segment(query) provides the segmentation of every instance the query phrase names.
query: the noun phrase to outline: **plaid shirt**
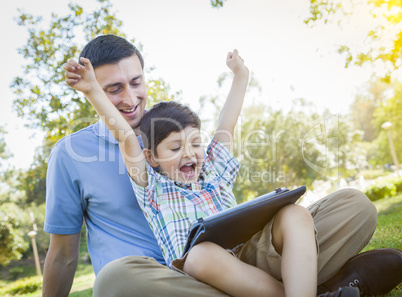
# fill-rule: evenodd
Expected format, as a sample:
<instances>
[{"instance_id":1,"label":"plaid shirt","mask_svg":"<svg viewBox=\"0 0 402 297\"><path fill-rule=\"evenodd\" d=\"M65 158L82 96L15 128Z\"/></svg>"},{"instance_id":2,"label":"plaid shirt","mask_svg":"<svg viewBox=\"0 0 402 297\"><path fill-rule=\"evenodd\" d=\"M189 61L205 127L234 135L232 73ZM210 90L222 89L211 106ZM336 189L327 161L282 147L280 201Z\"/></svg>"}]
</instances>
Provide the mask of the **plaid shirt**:
<instances>
[{"instance_id":1,"label":"plaid shirt","mask_svg":"<svg viewBox=\"0 0 402 297\"><path fill-rule=\"evenodd\" d=\"M225 209L230 208L236 205L236 201L232 191L233 184L236 178L240 165L236 158L217 140L213 139L209 145L207 151L207 156L204 161L198 181L187 185L171 180L157 172L147 163L148 179L148 186L144 188L131 181L139 204L151 228L154 233L166 261L169 266L174 259L181 257L192 222L196 220L219 212Z\"/></svg>"}]
</instances>

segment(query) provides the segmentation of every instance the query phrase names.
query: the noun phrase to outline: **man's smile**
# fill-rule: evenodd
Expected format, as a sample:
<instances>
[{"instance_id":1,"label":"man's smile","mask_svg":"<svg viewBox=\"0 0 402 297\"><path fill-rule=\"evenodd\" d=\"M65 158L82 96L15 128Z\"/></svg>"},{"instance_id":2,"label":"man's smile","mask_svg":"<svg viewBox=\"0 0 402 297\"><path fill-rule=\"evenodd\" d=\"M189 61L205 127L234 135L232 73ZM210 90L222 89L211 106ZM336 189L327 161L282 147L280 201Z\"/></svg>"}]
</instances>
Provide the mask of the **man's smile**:
<instances>
[{"instance_id":1,"label":"man's smile","mask_svg":"<svg viewBox=\"0 0 402 297\"><path fill-rule=\"evenodd\" d=\"M136 106L132 107L127 107L119 109L120 112L127 116L134 116L136 113L138 106L137 104Z\"/></svg>"}]
</instances>

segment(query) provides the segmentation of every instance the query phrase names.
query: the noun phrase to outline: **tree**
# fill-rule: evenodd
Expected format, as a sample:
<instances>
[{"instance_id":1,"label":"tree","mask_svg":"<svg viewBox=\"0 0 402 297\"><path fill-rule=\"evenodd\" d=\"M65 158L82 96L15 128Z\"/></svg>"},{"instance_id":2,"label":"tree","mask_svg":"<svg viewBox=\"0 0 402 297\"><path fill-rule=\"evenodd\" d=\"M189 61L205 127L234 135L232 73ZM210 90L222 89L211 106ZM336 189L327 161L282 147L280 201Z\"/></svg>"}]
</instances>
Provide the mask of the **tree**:
<instances>
[{"instance_id":1,"label":"tree","mask_svg":"<svg viewBox=\"0 0 402 297\"><path fill-rule=\"evenodd\" d=\"M390 134L394 145L398 160L402 160L402 140L400 136L400 132L402 129L402 83L394 83L392 87L394 92L391 98L387 100L377 107L374 113L375 118L374 122L377 127L381 127L386 122L391 122ZM386 131L382 128L376 141L376 149L372 158L371 163L375 165L394 164L390 150L390 146Z\"/></svg>"},{"instance_id":2,"label":"tree","mask_svg":"<svg viewBox=\"0 0 402 297\"><path fill-rule=\"evenodd\" d=\"M14 79L11 85L15 95L14 107L20 117L24 117L27 126L33 128L41 128L46 134L47 140L53 143L65 135L78 130L92 122L97 120L96 114L89 103L79 94L65 84L62 65L72 57L77 57L86 42L101 34L113 34L126 37L120 30L122 23L112 11L112 4L107 0L98 0L100 9L90 12L84 12L82 7L77 4L69 4L70 14L64 17L53 14L49 25L45 30L42 26L42 18L23 13L18 18L18 24L26 28L29 34L26 45L19 49L19 53L24 56L27 62L23 76L19 76ZM162 79L148 82L150 93L156 93L160 96L169 96L168 87ZM159 100L172 99L162 97L155 99Z\"/></svg>"},{"instance_id":3,"label":"tree","mask_svg":"<svg viewBox=\"0 0 402 297\"><path fill-rule=\"evenodd\" d=\"M346 55L345 68L352 64L358 65L362 65L366 63L375 63L381 61L386 69L384 80L390 82L391 76L402 64L402 29L400 25L402 21L402 1L373 0L365 0L361 1L351 0L347 1L339 0L310 0L310 16L305 21L306 24L313 26L319 23L327 23L336 21L340 24L346 22L349 16L358 11L368 11L372 19L372 26L367 32L366 40L369 47L368 49L363 48L362 45L355 46L351 45L343 45L339 47L338 52Z\"/></svg>"},{"instance_id":4,"label":"tree","mask_svg":"<svg viewBox=\"0 0 402 297\"><path fill-rule=\"evenodd\" d=\"M20 174L19 179L21 183L20 189L25 191L27 196L27 202L43 203L45 198L45 187L46 161L53 145L61 138L97 121L98 117L92 107L82 95L67 86L64 80L63 64L73 57L78 57L80 51L85 43L99 35L106 34L113 34L127 38L125 34L121 31L122 21L118 19L112 9L112 3L108 0L98 0L99 9L89 12L84 11L80 5L69 3L69 13L65 16L52 15L49 24L43 25L43 18L20 12L17 23L26 29L29 35L27 42L18 52L26 59L24 74L15 78L11 85L15 95L14 108L17 112L18 116L24 119L27 127L41 130L46 134L42 146L37 152L33 163L28 171ZM150 107L157 101L178 99L180 92L171 94L168 84L162 79L152 79L147 82L149 103ZM137 44L137 48L142 48L141 44ZM130 38L131 42L135 43L135 39ZM147 73L152 69L145 69Z\"/></svg>"},{"instance_id":5,"label":"tree","mask_svg":"<svg viewBox=\"0 0 402 297\"><path fill-rule=\"evenodd\" d=\"M217 8L223 7L224 3L228 0L211 0L211 6Z\"/></svg>"},{"instance_id":6,"label":"tree","mask_svg":"<svg viewBox=\"0 0 402 297\"><path fill-rule=\"evenodd\" d=\"M0 161L5 160L11 157L12 155L9 151L7 147L6 142L4 138L4 135L7 133L4 127L0 126ZM1 161L0 164L0 168L2 164L2 162Z\"/></svg>"},{"instance_id":7,"label":"tree","mask_svg":"<svg viewBox=\"0 0 402 297\"><path fill-rule=\"evenodd\" d=\"M233 189L236 198L239 203L256 197L278 187L285 187L290 188L300 185L311 186L315 180L336 180L343 176L347 177L356 174L358 168L365 166L366 162L361 147L355 144L361 140L361 133L352 127L350 118L331 114L327 111L322 114L316 112L313 105L304 99L295 99L289 112L273 109L264 104L254 103L260 94L260 87L252 72L251 74L245 104L237 125L234 137L233 153L240 161L241 167ZM201 111L208 113L213 118L205 122L206 117L202 116L204 126L212 121L210 131L214 131L221 108L226 97L226 93L219 90L229 86L225 84L231 76L229 73L224 73L218 77L218 95L210 96L204 96L200 98ZM206 132L209 137L214 133ZM211 110L215 110L215 114L211 114Z\"/></svg>"},{"instance_id":8,"label":"tree","mask_svg":"<svg viewBox=\"0 0 402 297\"><path fill-rule=\"evenodd\" d=\"M277 187L285 187L290 188L302 185L311 186L315 180L325 180L336 181L340 178L356 174L358 168L363 167L366 163L360 147L355 144L361 140L361 135L351 127L349 118L331 114L327 112L320 114L312 109L312 104L302 99L298 99L294 101L292 109L288 112L273 109L263 105L250 106L244 110L241 120L241 131L235 140L234 153L241 161L241 168L234 189L235 194L239 202L261 195Z\"/></svg>"},{"instance_id":9,"label":"tree","mask_svg":"<svg viewBox=\"0 0 402 297\"><path fill-rule=\"evenodd\" d=\"M23 237L23 233L20 227L20 219L17 217L11 217L7 212L5 205L2 205L2 209L0 211L0 265L7 265L10 261L20 259L24 251L28 248L28 244L24 241Z\"/></svg>"},{"instance_id":10,"label":"tree","mask_svg":"<svg viewBox=\"0 0 402 297\"><path fill-rule=\"evenodd\" d=\"M372 78L366 85L362 91L361 89L356 96L354 102L350 106L350 111L354 128L363 131L363 141L369 142L373 141L377 137L380 132L380 127L375 121L374 113L377 107L381 106L386 103L387 97L387 93L392 90L392 85L387 84L381 81L376 78Z\"/></svg>"}]
</instances>

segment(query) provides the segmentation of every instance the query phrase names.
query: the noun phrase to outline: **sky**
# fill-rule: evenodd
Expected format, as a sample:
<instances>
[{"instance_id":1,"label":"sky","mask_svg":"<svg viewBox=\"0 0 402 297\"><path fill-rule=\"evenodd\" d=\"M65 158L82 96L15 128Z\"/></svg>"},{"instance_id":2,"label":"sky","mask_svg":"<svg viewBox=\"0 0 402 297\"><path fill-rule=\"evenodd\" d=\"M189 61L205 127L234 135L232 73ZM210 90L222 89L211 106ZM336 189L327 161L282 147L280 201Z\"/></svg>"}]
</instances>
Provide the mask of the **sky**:
<instances>
[{"instance_id":1,"label":"sky","mask_svg":"<svg viewBox=\"0 0 402 297\"><path fill-rule=\"evenodd\" d=\"M371 71L365 67L344 68L344 58L335 52L339 45L349 43L363 43L370 20L364 17L363 13L349 20L346 27L340 27L334 24L310 28L302 21L308 17L309 1L303 0L227 0L223 8L216 9L211 7L209 0L113 0L113 9L119 19L123 21L122 31L142 44L146 67L155 67L151 77L162 77L170 86L172 91L181 91L184 102L195 108L199 98L204 95L213 95L218 92L217 81L220 74L227 71L225 61L227 53L236 48L259 83L262 90L258 100L277 109L288 109L295 98L303 98L313 103L317 110L329 109L333 114L346 114L357 93L371 77ZM25 120L18 117L12 106L14 96L9 87L14 77L23 75L24 58L18 54L17 49L26 42L28 35L15 21L19 8L24 12L44 17L43 27L53 12L61 16L69 13L68 5L70 1L37 0L33 1L21 0L13 0L1 9L0 25L3 30L3 38L1 47L2 65L0 73L0 87L3 91L0 112L0 126L4 126L8 133L5 137L8 148L15 155L8 163L19 168L27 169L32 161L35 148L41 143L42 137L40 131L24 128ZM99 6L95 0L74 1L84 7L84 11L91 11Z\"/></svg>"}]
</instances>

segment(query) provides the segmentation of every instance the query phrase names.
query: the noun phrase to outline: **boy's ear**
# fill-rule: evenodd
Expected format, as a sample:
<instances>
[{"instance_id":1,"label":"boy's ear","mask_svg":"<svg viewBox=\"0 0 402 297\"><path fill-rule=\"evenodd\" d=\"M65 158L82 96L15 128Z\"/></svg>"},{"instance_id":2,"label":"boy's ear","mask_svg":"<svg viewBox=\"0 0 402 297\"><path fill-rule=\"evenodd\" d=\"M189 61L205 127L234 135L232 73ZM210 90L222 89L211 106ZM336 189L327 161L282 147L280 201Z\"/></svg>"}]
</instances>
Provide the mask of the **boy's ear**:
<instances>
[{"instance_id":1,"label":"boy's ear","mask_svg":"<svg viewBox=\"0 0 402 297\"><path fill-rule=\"evenodd\" d=\"M154 156L151 150L147 148L145 148L144 150L143 148L143 153L147 161L151 166L152 167L158 167L159 165L156 161Z\"/></svg>"}]
</instances>

